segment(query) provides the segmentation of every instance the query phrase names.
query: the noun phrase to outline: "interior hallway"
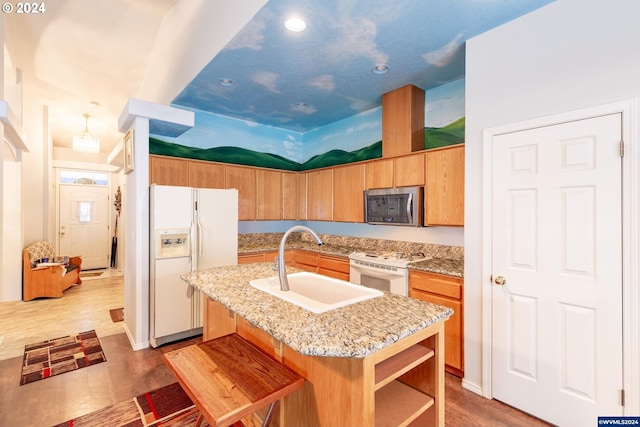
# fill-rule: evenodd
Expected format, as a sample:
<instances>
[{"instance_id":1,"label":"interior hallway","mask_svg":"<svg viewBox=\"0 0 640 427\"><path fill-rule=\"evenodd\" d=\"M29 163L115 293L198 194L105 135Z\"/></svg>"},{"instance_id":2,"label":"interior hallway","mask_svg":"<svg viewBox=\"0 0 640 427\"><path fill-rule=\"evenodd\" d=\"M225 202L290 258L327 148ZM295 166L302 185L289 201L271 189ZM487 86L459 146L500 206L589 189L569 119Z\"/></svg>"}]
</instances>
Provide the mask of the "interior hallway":
<instances>
[{"instance_id":1,"label":"interior hallway","mask_svg":"<svg viewBox=\"0 0 640 427\"><path fill-rule=\"evenodd\" d=\"M175 379L163 362L163 353L185 345L200 342L199 338L154 349L150 348L134 352L122 328L122 323L113 323L108 310L123 306L123 277L119 277L82 280L84 284L68 289L60 299L40 299L28 302L0 303L0 334L4 337L0 347L0 426L46 427L86 414L174 382ZM92 329L96 330L106 356L106 362L24 385L19 385L24 345ZM446 426L455 427L470 426L513 427L546 426L546 424L495 400L488 400L462 388L460 378L446 374Z\"/></svg>"}]
</instances>

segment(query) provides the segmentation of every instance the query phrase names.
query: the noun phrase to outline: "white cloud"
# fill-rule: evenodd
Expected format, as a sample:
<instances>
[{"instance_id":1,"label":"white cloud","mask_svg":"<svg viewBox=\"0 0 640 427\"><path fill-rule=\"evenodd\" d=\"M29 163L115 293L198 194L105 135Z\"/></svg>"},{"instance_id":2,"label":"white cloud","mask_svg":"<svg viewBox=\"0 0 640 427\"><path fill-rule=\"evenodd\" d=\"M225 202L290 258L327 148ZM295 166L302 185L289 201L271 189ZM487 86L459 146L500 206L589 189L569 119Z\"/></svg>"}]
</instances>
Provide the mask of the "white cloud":
<instances>
[{"instance_id":1,"label":"white cloud","mask_svg":"<svg viewBox=\"0 0 640 427\"><path fill-rule=\"evenodd\" d=\"M462 34L458 34L455 38L441 48L435 51L426 53L422 55L425 60L430 64L440 67L447 65L455 53L459 46L463 37Z\"/></svg>"},{"instance_id":2,"label":"white cloud","mask_svg":"<svg viewBox=\"0 0 640 427\"><path fill-rule=\"evenodd\" d=\"M308 83L309 86L313 87L329 92L333 92L335 89L335 82L333 76L328 74L324 74L315 77L311 79Z\"/></svg>"},{"instance_id":3,"label":"white cloud","mask_svg":"<svg viewBox=\"0 0 640 427\"><path fill-rule=\"evenodd\" d=\"M257 72L252 75L251 80L258 84L262 86L268 90L274 93L279 94L280 92L277 88L277 81L279 77L276 73L265 71L260 71L262 72Z\"/></svg>"},{"instance_id":4,"label":"white cloud","mask_svg":"<svg viewBox=\"0 0 640 427\"><path fill-rule=\"evenodd\" d=\"M361 56L372 59L372 64L386 64L388 61L388 55L378 50L375 40L377 33L377 25L372 21L365 18L352 18L348 16L344 16L340 22L334 23L341 35L335 38L335 43L327 45L328 56L337 62L353 58L355 56Z\"/></svg>"}]
</instances>

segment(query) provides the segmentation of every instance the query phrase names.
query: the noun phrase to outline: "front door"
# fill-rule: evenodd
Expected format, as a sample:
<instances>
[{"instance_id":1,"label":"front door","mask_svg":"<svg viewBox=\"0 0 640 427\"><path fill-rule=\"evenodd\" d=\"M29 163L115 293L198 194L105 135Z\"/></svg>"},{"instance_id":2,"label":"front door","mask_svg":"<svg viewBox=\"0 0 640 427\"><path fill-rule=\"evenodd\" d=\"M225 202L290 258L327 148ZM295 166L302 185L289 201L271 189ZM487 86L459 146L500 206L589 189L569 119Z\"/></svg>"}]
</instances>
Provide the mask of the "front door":
<instances>
[{"instance_id":1,"label":"front door","mask_svg":"<svg viewBox=\"0 0 640 427\"><path fill-rule=\"evenodd\" d=\"M59 184L59 254L73 256L80 255L82 259L82 270L105 268L109 266L110 243L109 220L109 190L108 186L88 185Z\"/></svg>"},{"instance_id":2,"label":"front door","mask_svg":"<svg viewBox=\"0 0 640 427\"><path fill-rule=\"evenodd\" d=\"M566 426L596 425L598 415L623 415L619 392L622 388L622 262L621 113L500 135L493 137L492 336L492 389L493 397L557 425Z\"/></svg>"}]
</instances>

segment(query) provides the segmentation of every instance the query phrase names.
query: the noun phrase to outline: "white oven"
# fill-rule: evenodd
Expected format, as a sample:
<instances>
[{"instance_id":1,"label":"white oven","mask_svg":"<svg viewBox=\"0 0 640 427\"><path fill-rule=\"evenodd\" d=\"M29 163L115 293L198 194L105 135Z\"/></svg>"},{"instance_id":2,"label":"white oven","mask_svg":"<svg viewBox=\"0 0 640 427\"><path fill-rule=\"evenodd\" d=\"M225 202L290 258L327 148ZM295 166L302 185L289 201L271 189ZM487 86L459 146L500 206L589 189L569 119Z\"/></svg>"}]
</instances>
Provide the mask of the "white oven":
<instances>
[{"instance_id":1,"label":"white oven","mask_svg":"<svg viewBox=\"0 0 640 427\"><path fill-rule=\"evenodd\" d=\"M408 257L401 253L385 254L354 253L349 256L350 260L350 282L368 287L401 295L408 296L408 264L426 259L423 254Z\"/></svg>"}]
</instances>

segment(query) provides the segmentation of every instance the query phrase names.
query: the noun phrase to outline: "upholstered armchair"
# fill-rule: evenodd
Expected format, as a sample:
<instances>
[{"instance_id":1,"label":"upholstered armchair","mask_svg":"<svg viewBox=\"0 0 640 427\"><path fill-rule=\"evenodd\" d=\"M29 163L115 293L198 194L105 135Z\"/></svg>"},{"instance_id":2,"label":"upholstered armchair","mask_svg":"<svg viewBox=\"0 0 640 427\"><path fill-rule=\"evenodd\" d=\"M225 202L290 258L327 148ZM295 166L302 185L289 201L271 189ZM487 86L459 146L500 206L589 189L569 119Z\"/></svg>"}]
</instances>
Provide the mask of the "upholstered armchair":
<instances>
[{"instance_id":1,"label":"upholstered armchair","mask_svg":"<svg viewBox=\"0 0 640 427\"><path fill-rule=\"evenodd\" d=\"M64 265L60 263L54 263L55 251L53 246L50 242L40 241L28 246L23 252L23 300L28 301L40 297L61 297L66 289L75 284L81 284L80 274L82 261L80 257L70 257L68 265ZM46 258L51 262L41 262Z\"/></svg>"}]
</instances>

